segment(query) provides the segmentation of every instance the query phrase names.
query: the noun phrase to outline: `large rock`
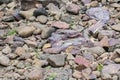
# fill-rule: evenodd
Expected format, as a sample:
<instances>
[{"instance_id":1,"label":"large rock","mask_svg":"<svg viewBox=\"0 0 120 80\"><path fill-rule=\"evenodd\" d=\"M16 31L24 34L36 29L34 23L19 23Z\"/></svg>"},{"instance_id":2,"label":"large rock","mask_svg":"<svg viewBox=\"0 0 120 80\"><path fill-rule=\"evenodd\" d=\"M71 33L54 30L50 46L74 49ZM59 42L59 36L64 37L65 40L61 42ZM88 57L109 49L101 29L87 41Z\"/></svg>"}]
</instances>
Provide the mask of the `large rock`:
<instances>
[{"instance_id":1,"label":"large rock","mask_svg":"<svg viewBox=\"0 0 120 80\"><path fill-rule=\"evenodd\" d=\"M65 61L66 55L58 54L56 55L51 55L49 56L48 61L52 66L56 67L60 67L65 65Z\"/></svg>"},{"instance_id":2,"label":"large rock","mask_svg":"<svg viewBox=\"0 0 120 80\"><path fill-rule=\"evenodd\" d=\"M1 51L5 54L7 54L11 53L12 50L11 49L9 46L7 46Z\"/></svg>"},{"instance_id":3,"label":"large rock","mask_svg":"<svg viewBox=\"0 0 120 80\"><path fill-rule=\"evenodd\" d=\"M35 27L31 26L32 27L25 26L27 27L23 26L25 27L20 27L17 31L19 35L23 37L27 37L31 35L32 35L33 31L34 33Z\"/></svg>"}]
</instances>

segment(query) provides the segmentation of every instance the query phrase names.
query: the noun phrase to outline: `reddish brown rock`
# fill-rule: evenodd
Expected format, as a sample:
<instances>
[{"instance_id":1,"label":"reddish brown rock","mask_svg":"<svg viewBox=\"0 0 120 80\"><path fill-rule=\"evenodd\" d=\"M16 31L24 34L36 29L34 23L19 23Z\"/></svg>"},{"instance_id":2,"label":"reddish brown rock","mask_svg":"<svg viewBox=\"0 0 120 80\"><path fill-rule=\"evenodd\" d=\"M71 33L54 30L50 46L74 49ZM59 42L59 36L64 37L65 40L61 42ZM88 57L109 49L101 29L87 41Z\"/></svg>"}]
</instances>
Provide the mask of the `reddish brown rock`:
<instances>
[{"instance_id":1,"label":"reddish brown rock","mask_svg":"<svg viewBox=\"0 0 120 80\"><path fill-rule=\"evenodd\" d=\"M77 56L74 61L79 65L84 65L85 67L89 67L90 66L90 62L88 60L81 56Z\"/></svg>"},{"instance_id":2,"label":"reddish brown rock","mask_svg":"<svg viewBox=\"0 0 120 80\"><path fill-rule=\"evenodd\" d=\"M109 47L110 45L109 46L109 41L107 36L103 37L103 38L99 43L100 46L105 47Z\"/></svg>"},{"instance_id":3,"label":"reddish brown rock","mask_svg":"<svg viewBox=\"0 0 120 80\"><path fill-rule=\"evenodd\" d=\"M55 22L54 22L50 25L53 27L60 28L64 29L69 28L69 24L65 23L66 22L57 21Z\"/></svg>"}]
</instances>

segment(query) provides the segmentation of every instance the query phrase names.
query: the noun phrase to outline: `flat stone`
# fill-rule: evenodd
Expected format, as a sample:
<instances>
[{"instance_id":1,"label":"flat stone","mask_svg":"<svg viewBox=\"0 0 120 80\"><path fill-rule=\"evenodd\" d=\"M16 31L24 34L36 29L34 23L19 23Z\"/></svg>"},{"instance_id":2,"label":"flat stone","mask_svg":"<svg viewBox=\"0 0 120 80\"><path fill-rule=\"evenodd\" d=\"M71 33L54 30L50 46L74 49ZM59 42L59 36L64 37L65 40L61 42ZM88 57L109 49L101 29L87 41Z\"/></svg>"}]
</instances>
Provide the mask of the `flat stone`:
<instances>
[{"instance_id":1,"label":"flat stone","mask_svg":"<svg viewBox=\"0 0 120 80\"><path fill-rule=\"evenodd\" d=\"M53 22L51 25L51 27L61 28L64 29L69 28L69 24L66 23L61 21L55 21L57 22Z\"/></svg>"},{"instance_id":2,"label":"flat stone","mask_svg":"<svg viewBox=\"0 0 120 80\"><path fill-rule=\"evenodd\" d=\"M25 53L25 49L21 47L17 47L15 51L16 54L20 56L21 55Z\"/></svg>"},{"instance_id":3,"label":"flat stone","mask_svg":"<svg viewBox=\"0 0 120 80\"><path fill-rule=\"evenodd\" d=\"M48 61L52 66L56 67L60 67L65 65L65 61L66 55L58 54L56 55L51 55L49 56Z\"/></svg>"},{"instance_id":4,"label":"flat stone","mask_svg":"<svg viewBox=\"0 0 120 80\"><path fill-rule=\"evenodd\" d=\"M77 71L75 70L72 75L74 78L78 79L82 77L82 75L80 71Z\"/></svg>"}]
</instances>

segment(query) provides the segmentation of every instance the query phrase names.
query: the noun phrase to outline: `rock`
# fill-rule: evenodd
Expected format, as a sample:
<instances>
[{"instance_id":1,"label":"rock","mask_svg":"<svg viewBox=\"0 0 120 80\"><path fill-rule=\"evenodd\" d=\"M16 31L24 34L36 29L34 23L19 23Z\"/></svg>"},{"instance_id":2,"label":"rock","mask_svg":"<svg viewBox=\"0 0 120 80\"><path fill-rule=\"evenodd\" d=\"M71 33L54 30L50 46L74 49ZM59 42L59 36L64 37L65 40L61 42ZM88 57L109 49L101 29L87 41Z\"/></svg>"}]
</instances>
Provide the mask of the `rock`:
<instances>
[{"instance_id":1,"label":"rock","mask_svg":"<svg viewBox=\"0 0 120 80\"><path fill-rule=\"evenodd\" d=\"M93 71L92 74L94 74L98 77L100 77L101 73L98 71Z\"/></svg>"},{"instance_id":2,"label":"rock","mask_svg":"<svg viewBox=\"0 0 120 80\"><path fill-rule=\"evenodd\" d=\"M1 19L4 15L4 12L0 11L0 17Z\"/></svg>"},{"instance_id":3,"label":"rock","mask_svg":"<svg viewBox=\"0 0 120 80\"><path fill-rule=\"evenodd\" d=\"M118 76L116 75L115 74L112 78L112 80L118 80Z\"/></svg>"},{"instance_id":4,"label":"rock","mask_svg":"<svg viewBox=\"0 0 120 80\"><path fill-rule=\"evenodd\" d=\"M94 60L95 60L93 55L90 53L83 53L83 57L87 59L92 62L94 62Z\"/></svg>"},{"instance_id":5,"label":"rock","mask_svg":"<svg viewBox=\"0 0 120 80\"><path fill-rule=\"evenodd\" d=\"M104 36L108 36L106 37L111 38L115 36L115 32L112 30L100 30L98 34L98 39L100 39L101 40Z\"/></svg>"},{"instance_id":6,"label":"rock","mask_svg":"<svg viewBox=\"0 0 120 80\"><path fill-rule=\"evenodd\" d=\"M83 3L86 4L90 3L92 1L90 0L82 0Z\"/></svg>"},{"instance_id":7,"label":"rock","mask_svg":"<svg viewBox=\"0 0 120 80\"><path fill-rule=\"evenodd\" d=\"M116 49L114 52L120 55L120 49Z\"/></svg>"},{"instance_id":8,"label":"rock","mask_svg":"<svg viewBox=\"0 0 120 80\"><path fill-rule=\"evenodd\" d=\"M9 46L7 46L1 51L5 54L7 54L11 53L12 50L11 49Z\"/></svg>"},{"instance_id":9,"label":"rock","mask_svg":"<svg viewBox=\"0 0 120 80\"><path fill-rule=\"evenodd\" d=\"M45 27L47 28L43 28L41 35L41 38L45 39L46 38L50 37L51 35L55 30L55 28L49 27Z\"/></svg>"},{"instance_id":10,"label":"rock","mask_svg":"<svg viewBox=\"0 0 120 80\"><path fill-rule=\"evenodd\" d=\"M69 24L66 23L61 21L55 21L57 22L53 22L51 25L51 27L61 28L64 29L69 28Z\"/></svg>"},{"instance_id":11,"label":"rock","mask_svg":"<svg viewBox=\"0 0 120 80\"><path fill-rule=\"evenodd\" d=\"M2 21L7 22L11 22L15 21L15 18L12 16L4 16L3 18L2 16Z\"/></svg>"},{"instance_id":12,"label":"rock","mask_svg":"<svg viewBox=\"0 0 120 80\"><path fill-rule=\"evenodd\" d=\"M25 40L25 42L28 46L35 47L37 46L37 42L35 41L29 40Z\"/></svg>"},{"instance_id":13,"label":"rock","mask_svg":"<svg viewBox=\"0 0 120 80\"><path fill-rule=\"evenodd\" d=\"M33 16L38 17L36 16L43 15L47 16L48 14L46 10L44 9L46 8L39 8L33 12Z\"/></svg>"},{"instance_id":14,"label":"rock","mask_svg":"<svg viewBox=\"0 0 120 80\"><path fill-rule=\"evenodd\" d=\"M117 58L113 60L117 63L120 63L120 58Z\"/></svg>"},{"instance_id":15,"label":"rock","mask_svg":"<svg viewBox=\"0 0 120 80\"><path fill-rule=\"evenodd\" d=\"M28 76L29 80L42 80L43 76L43 74L41 70L39 69L35 69L29 73Z\"/></svg>"},{"instance_id":16,"label":"rock","mask_svg":"<svg viewBox=\"0 0 120 80\"><path fill-rule=\"evenodd\" d=\"M103 47L109 47L110 45L109 44L109 40L107 36L106 36L104 37L103 37L101 41L99 43L100 46Z\"/></svg>"},{"instance_id":17,"label":"rock","mask_svg":"<svg viewBox=\"0 0 120 80\"><path fill-rule=\"evenodd\" d=\"M105 51L102 47L96 46L97 47L88 48L88 52L92 52L90 53L95 54L100 55L104 53Z\"/></svg>"},{"instance_id":18,"label":"rock","mask_svg":"<svg viewBox=\"0 0 120 80\"><path fill-rule=\"evenodd\" d=\"M112 3L111 6L111 7L120 8L120 4L116 3Z\"/></svg>"},{"instance_id":19,"label":"rock","mask_svg":"<svg viewBox=\"0 0 120 80\"><path fill-rule=\"evenodd\" d=\"M103 76L105 74L117 74L120 68L120 64L108 64L110 65L103 66L102 72Z\"/></svg>"},{"instance_id":20,"label":"rock","mask_svg":"<svg viewBox=\"0 0 120 80\"><path fill-rule=\"evenodd\" d=\"M35 27L31 26L33 27L29 27L27 26L25 27L20 27L17 31L19 35L23 37L27 37L31 35L32 35L33 31L34 33Z\"/></svg>"},{"instance_id":21,"label":"rock","mask_svg":"<svg viewBox=\"0 0 120 80\"><path fill-rule=\"evenodd\" d=\"M52 45L49 43L46 44L45 43L42 49L43 49L43 50L47 48L50 48Z\"/></svg>"},{"instance_id":22,"label":"rock","mask_svg":"<svg viewBox=\"0 0 120 80\"><path fill-rule=\"evenodd\" d=\"M48 9L50 14L52 15L56 15L60 14L60 9L56 6L54 5L56 4L51 3L50 2L47 6Z\"/></svg>"},{"instance_id":23,"label":"rock","mask_svg":"<svg viewBox=\"0 0 120 80\"><path fill-rule=\"evenodd\" d=\"M17 47L15 51L16 54L20 56L21 55L25 53L25 49L21 47Z\"/></svg>"},{"instance_id":24,"label":"rock","mask_svg":"<svg viewBox=\"0 0 120 80\"><path fill-rule=\"evenodd\" d=\"M10 61L9 58L3 55L0 55L0 64L4 66L8 66Z\"/></svg>"},{"instance_id":25,"label":"rock","mask_svg":"<svg viewBox=\"0 0 120 80\"><path fill-rule=\"evenodd\" d=\"M47 21L47 17L43 15L39 16L37 18L40 23L45 24Z\"/></svg>"},{"instance_id":26,"label":"rock","mask_svg":"<svg viewBox=\"0 0 120 80\"><path fill-rule=\"evenodd\" d=\"M33 12L37 9L34 8L26 11L20 11L20 15L24 16L27 20L28 19L32 17L33 16Z\"/></svg>"},{"instance_id":27,"label":"rock","mask_svg":"<svg viewBox=\"0 0 120 80\"><path fill-rule=\"evenodd\" d=\"M74 14L78 14L79 13L80 7L77 5L72 3L72 4L67 5L66 10L71 13Z\"/></svg>"},{"instance_id":28,"label":"rock","mask_svg":"<svg viewBox=\"0 0 120 80\"><path fill-rule=\"evenodd\" d=\"M101 78L104 80L111 80L112 78L110 74L103 74L105 75L101 75Z\"/></svg>"},{"instance_id":29,"label":"rock","mask_svg":"<svg viewBox=\"0 0 120 80\"><path fill-rule=\"evenodd\" d=\"M81 56L77 56L74 60L76 64L77 62L77 64L85 67L89 67L90 66L90 62L88 60Z\"/></svg>"},{"instance_id":30,"label":"rock","mask_svg":"<svg viewBox=\"0 0 120 80\"><path fill-rule=\"evenodd\" d=\"M112 29L116 31L120 31L120 24L116 24L110 27L112 28Z\"/></svg>"},{"instance_id":31,"label":"rock","mask_svg":"<svg viewBox=\"0 0 120 80\"><path fill-rule=\"evenodd\" d=\"M48 61L52 66L57 67L61 67L65 65L65 61L66 55L58 54L56 55L50 55L48 59Z\"/></svg>"},{"instance_id":32,"label":"rock","mask_svg":"<svg viewBox=\"0 0 120 80\"><path fill-rule=\"evenodd\" d=\"M98 1L92 1L90 4L91 7L95 7L99 6L99 5Z\"/></svg>"},{"instance_id":33,"label":"rock","mask_svg":"<svg viewBox=\"0 0 120 80\"><path fill-rule=\"evenodd\" d=\"M80 71L77 71L75 70L72 75L74 78L79 79L83 76L82 75Z\"/></svg>"},{"instance_id":34,"label":"rock","mask_svg":"<svg viewBox=\"0 0 120 80\"><path fill-rule=\"evenodd\" d=\"M110 15L109 12L101 7L97 7L95 8L91 8L86 11L86 14L90 16L91 18L96 19L102 21L106 23L110 18L109 15Z\"/></svg>"}]
</instances>

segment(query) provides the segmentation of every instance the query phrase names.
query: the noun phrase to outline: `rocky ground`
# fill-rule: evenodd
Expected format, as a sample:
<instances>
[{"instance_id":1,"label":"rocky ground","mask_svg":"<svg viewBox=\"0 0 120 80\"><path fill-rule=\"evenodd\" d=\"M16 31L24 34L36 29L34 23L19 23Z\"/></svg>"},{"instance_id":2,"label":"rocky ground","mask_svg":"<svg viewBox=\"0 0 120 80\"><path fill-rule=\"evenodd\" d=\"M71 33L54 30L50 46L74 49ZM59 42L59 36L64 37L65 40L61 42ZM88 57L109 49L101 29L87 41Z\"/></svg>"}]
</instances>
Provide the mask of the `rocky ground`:
<instances>
[{"instance_id":1,"label":"rocky ground","mask_svg":"<svg viewBox=\"0 0 120 80\"><path fill-rule=\"evenodd\" d=\"M21 0L16 1L8 0L0 0L0 80L120 80L120 0L40 0L36 1L32 0Z\"/></svg>"}]
</instances>

